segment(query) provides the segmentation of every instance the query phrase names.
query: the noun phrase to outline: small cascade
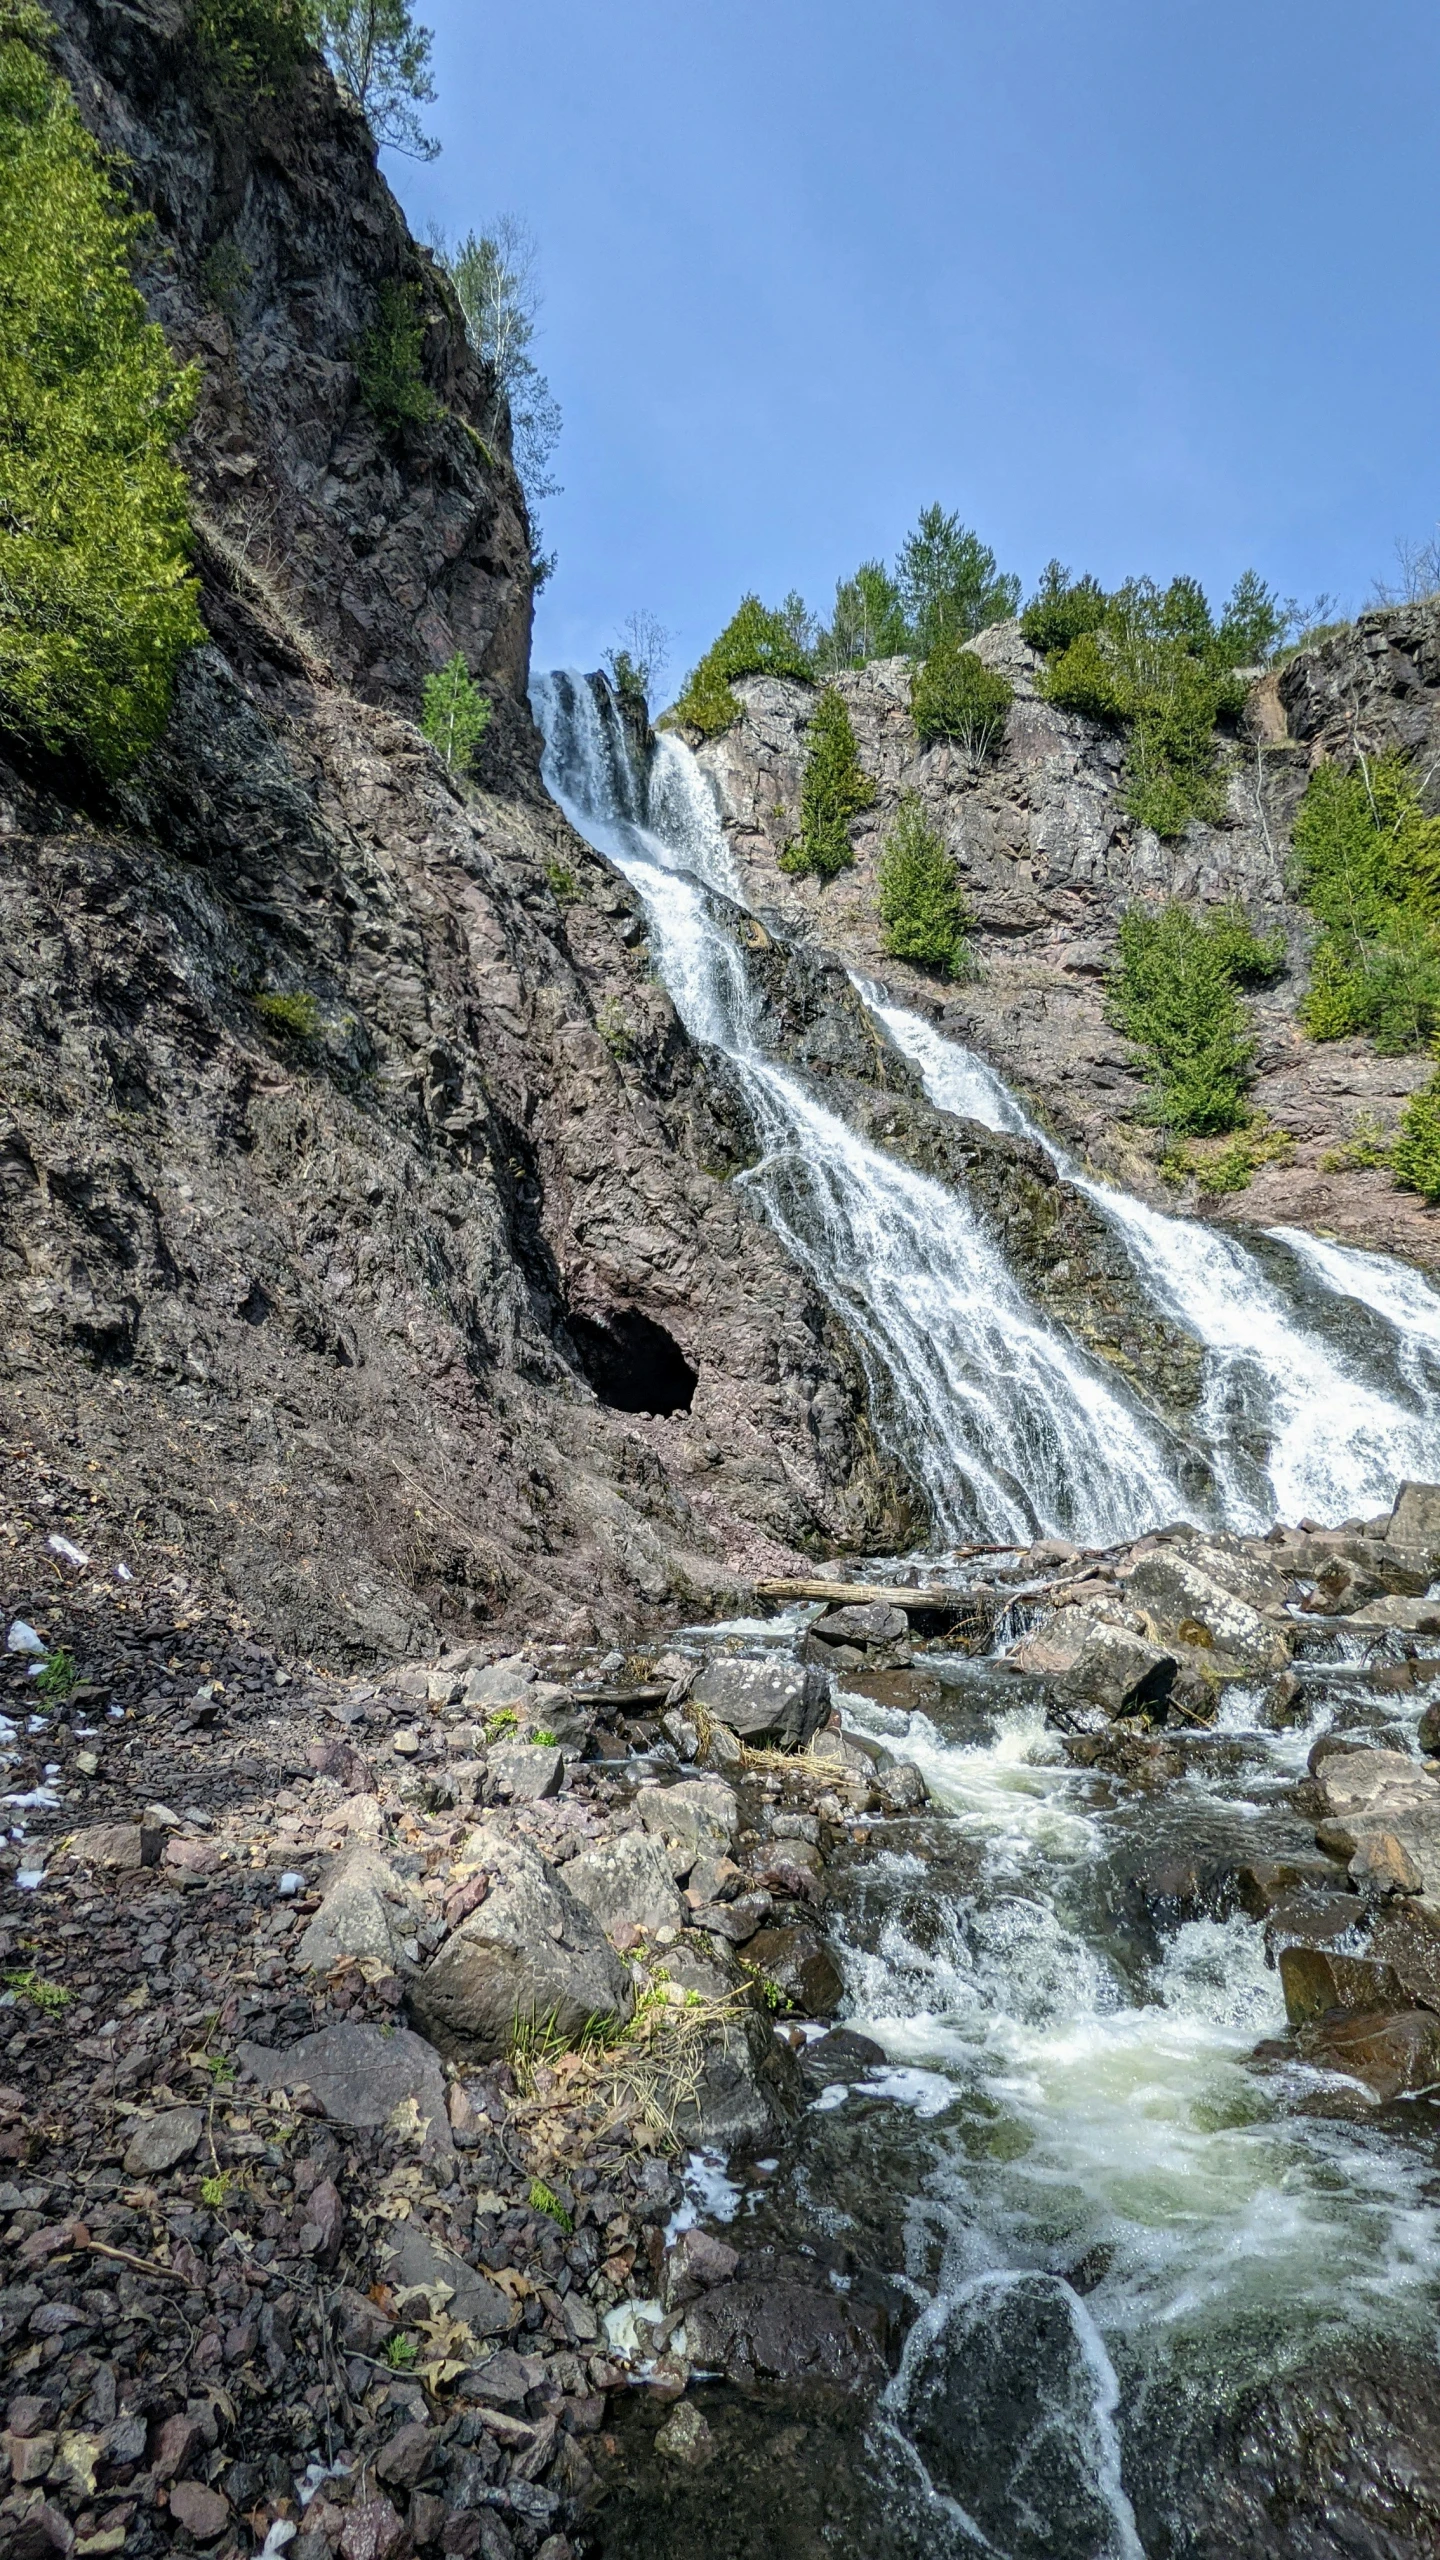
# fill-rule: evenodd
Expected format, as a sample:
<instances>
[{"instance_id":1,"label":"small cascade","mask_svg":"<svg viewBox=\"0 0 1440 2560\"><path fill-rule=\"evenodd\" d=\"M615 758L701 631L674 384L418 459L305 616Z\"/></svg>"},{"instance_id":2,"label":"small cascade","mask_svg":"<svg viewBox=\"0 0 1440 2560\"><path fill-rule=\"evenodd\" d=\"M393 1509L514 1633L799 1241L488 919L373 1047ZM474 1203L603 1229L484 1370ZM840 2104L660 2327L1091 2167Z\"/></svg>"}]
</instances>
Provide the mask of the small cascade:
<instances>
[{"instance_id":1,"label":"small cascade","mask_svg":"<svg viewBox=\"0 0 1440 2560\"><path fill-rule=\"evenodd\" d=\"M877 1428L926 1490L940 1535L1024 1536L1044 1530L1103 1544L1195 1508L1180 1491L1184 1453L1109 1371L1039 1311L963 1199L863 1140L795 1073L764 1053L743 950L732 926L740 889L708 782L682 742L663 733L642 772L604 680L560 672L535 679L531 698L545 741L545 780L581 832L627 874L646 906L656 964L692 1037L725 1053L748 1096L763 1154L744 1180L795 1259L844 1318L866 1364ZM1440 1297L1420 1275L1391 1262L1282 1231L1263 1243L1155 1210L1082 1172L1037 1129L997 1074L971 1053L858 977L859 992L918 1071L936 1107L1038 1142L1111 1223L1150 1302L1204 1344L1207 1368L1198 1424L1228 1525L1253 1530L1277 1517L1337 1519L1387 1507L1404 1476L1440 1476Z\"/></svg>"}]
</instances>

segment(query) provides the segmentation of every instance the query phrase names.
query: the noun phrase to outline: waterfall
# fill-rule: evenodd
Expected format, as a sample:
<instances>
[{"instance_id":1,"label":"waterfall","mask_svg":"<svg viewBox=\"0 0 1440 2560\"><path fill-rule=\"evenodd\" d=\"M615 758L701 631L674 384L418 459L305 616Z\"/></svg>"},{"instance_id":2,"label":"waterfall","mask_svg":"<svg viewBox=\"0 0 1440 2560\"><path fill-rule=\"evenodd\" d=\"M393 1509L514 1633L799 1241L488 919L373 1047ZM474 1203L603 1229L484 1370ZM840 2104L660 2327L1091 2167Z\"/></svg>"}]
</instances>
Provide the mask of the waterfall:
<instances>
[{"instance_id":1,"label":"waterfall","mask_svg":"<svg viewBox=\"0 0 1440 2560\"><path fill-rule=\"evenodd\" d=\"M638 771L608 687L581 675L559 672L534 679L531 699L545 742L544 779L580 832L627 875L646 907L653 959L691 1036L725 1055L749 1099L761 1160L741 1177L793 1257L844 1319L865 1363L877 1431L925 1488L940 1534L1026 1538L1040 1530L1105 1544L1182 1514L1181 1450L1110 1372L1036 1309L964 1199L861 1139L797 1074L765 1055L734 915L740 889L707 779L679 740L661 734L647 774ZM1050 1148L1060 1170L1087 1192L1114 1228L1148 1297L1206 1347L1206 1380L1200 1420L1228 1522L1254 1528L1280 1515L1337 1518L1388 1506L1403 1475L1440 1475L1440 1300L1420 1277L1386 1261L1283 1236L1273 1241L1274 1270L1236 1236L1156 1212L1081 1173ZM914 1063L935 1106L1048 1144L992 1069L860 980L860 992Z\"/></svg>"}]
</instances>

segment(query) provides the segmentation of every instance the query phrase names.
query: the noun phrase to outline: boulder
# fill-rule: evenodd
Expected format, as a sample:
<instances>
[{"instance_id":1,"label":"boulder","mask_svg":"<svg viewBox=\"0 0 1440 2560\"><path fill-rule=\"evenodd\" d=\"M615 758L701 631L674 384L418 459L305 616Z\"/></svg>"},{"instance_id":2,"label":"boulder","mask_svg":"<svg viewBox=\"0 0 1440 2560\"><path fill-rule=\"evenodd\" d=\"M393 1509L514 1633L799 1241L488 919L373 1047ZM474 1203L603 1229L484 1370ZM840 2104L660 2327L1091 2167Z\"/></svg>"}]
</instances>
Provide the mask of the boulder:
<instances>
[{"instance_id":1,"label":"boulder","mask_svg":"<svg viewBox=\"0 0 1440 2560\"><path fill-rule=\"evenodd\" d=\"M1315 1782L1323 1799L1327 1820L1319 1836L1322 1845L1352 1859L1368 1835L1390 1833L1412 1862L1427 1896L1440 1898L1440 1782L1424 1763L1392 1750L1335 1753L1321 1764Z\"/></svg>"},{"instance_id":2,"label":"boulder","mask_svg":"<svg viewBox=\"0 0 1440 2560\"><path fill-rule=\"evenodd\" d=\"M1400 2011L1380 2010L1330 2014L1301 2029L1296 2041L1304 2058L1314 2066L1358 2080L1382 2103L1434 2085L1440 2078L1440 2017L1428 2009Z\"/></svg>"},{"instance_id":3,"label":"boulder","mask_svg":"<svg viewBox=\"0 0 1440 2560\"><path fill-rule=\"evenodd\" d=\"M1440 1634L1440 1600L1390 1595L1368 1603L1345 1619L1346 1625L1360 1632L1394 1632L1429 1635Z\"/></svg>"},{"instance_id":4,"label":"boulder","mask_svg":"<svg viewBox=\"0 0 1440 2560\"><path fill-rule=\"evenodd\" d=\"M813 2086L821 2088L861 2080L868 2069L885 2066L888 2058L880 2043L855 2030L841 2028L817 2038L806 2046L800 2060L801 2075Z\"/></svg>"},{"instance_id":5,"label":"boulder","mask_svg":"<svg viewBox=\"0 0 1440 2560\"><path fill-rule=\"evenodd\" d=\"M345 1959L368 1960L393 1972L399 1963L401 1941L411 1939L420 1916L419 1909L387 1861L372 1847L361 1841L344 1853L331 1871L320 1906L304 1932L294 1959L298 1970L325 1974ZM375 1800L363 1797L359 1802L372 1807Z\"/></svg>"},{"instance_id":6,"label":"boulder","mask_svg":"<svg viewBox=\"0 0 1440 2560\"><path fill-rule=\"evenodd\" d=\"M800 2110L804 2098L794 2057L775 2035L769 2021L752 2008L738 2006L705 2028L698 2059L683 2074L674 2093L673 2118L678 2137L687 2144L724 2150L765 2145L781 2135Z\"/></svg>"},{"instance_id":7,"label":"boulder","mask_svg":"<svg viewBox=\"0 0 1440 2560\"><path fill-rule=\"evenodd\" d=\"M681 2399L655 2433L654 2443L656 2454L695 2470L705 2467L719 2449L713 2432L700 2410L691 2401Z\"/></svg>"},{"instance_id":8,"label":"boulder","mask_svg":"<svg viewBox=\"0 0 1440 2560\"><path fill-rule=\"evenodd\" d=\"M875 1781L881 1800L882 1810L892 1814L904 1814L918 1811L929 1799L929 1790L923 1774L914 1763L902 1760L883 1760L876 1772Z\"/></svg>"},{"instance_id":9,"label":"boulder","mask_svg":"<svg viewBox=\"0 0 1440 2560\"><path fill-rule=\"evenodd\" d=\"M788 1751L801 1750L831 1710L826 1674L815 1664L798 1664L788 1659L756 1661L724 1656L706 1665L694 1682L690 1703L704 1708L713 1722L726 1726L744 1742Z\"/></svg>"},{"instance_id":10,"label":"boulder","mask_svg":"<svg viewBox=\"0 0 1440 2560\"><path fill-rule=\"evenodd\" d=\"M624 1925L654 1931L667 1926L679 1929L685 1916L667 1856L657 1839L650 1832L628 1832L583 1850L565 1863L565 1886L591 1911L607 1934Z\"/></svg>"},{"instance_id":11,"label":"boulder","mask_svg":"<svg viewBox=\"0 0 1440 2560\"><path fill-rule=\"evenodd\" d=\"M472 1669L465 1679L461 1701L466 1709L479 1708L491 1714L519 1706L536 1679L535 1669L525 1662L511 1660L488 1667Z\"/></svg>"},{"instance_id":12,"label":"boulder","mask_svg":"<svg viewBox=\"0 0 1440 2560\"><path fill-rule=\"evenodd\" d=\"M1216 1669L1221 1676L1281 1670L1289 1661L1293 1639L1287 1626L1263 1614L1185 1552L1163 1546L1139 1558L1124 1587L1128 1604L1144 1613L1158 1641L1201 1647L1217 1656ZM1213 1562L1215 1551L1199 1549Z\"/></svg>"},{"instance_id":13,"label":"boulder","mask_svg":"<svg viewBox=\"0 0 1440 2560\"><path fill-rule=\"evenodd\" d=\"M1079 1607L1060 1610L1048 1625L1024 1642L1011 1658L1020 1669L1056 1682L1062 1706L1093 1704L1109 1715L1131 1714L1164 1702L1173 1685L1178 1667L1176 1657L1116 1622Z\"/></svg>"},{"instance_id":14,"label":"boulder","mask_svg":"<svg viewBox=\"0 0 1440 2560\"><path fill-rule=\"evenodd\" d=\"M497 1795L508 1801L533 1803L558 1794L564 1775L564 1759L561 1749L518 1742L498 1744L488 1752L488 1780Z\"/></svg>"},{"instance_id":15,"label":"boulder","mask_svg":"<svg viewBox=\"0 0 1440 2560\"><path fill-rule=\"evenodd\" d=\"M448 2163L454 2157L442 2065L433 2047L408 2029L347 2022L332 2025L281 2049L245 2041L236 2049L243 2068L265 2088L308 2088L331 2122L354 2128L382 2125L409 2099L415 2102L422 2158Z\"/></svg>"},{"instance_id":16,"label":"boulder","mask_svg":"<svg viewBox=\"0 0 1440 2560\"><path fill-rule=\"evenodd\" d=\"M398 2290L410 2287L433 2294L445 2287L449 2297L443 2306L452 2317L466 2322L478 2341L507 2334L519 2308L505 2291L434 2240L414 2218L389 2226L385 2239L390 2252L385 2265L386 2280Z\"/></svg>"},{"instance_id":17,"label":"boulder","mask_svg":"<svg viewBox=\"0 0 1440 2560\"><path fill-rule=\"evenodd\" d=\"M828 1610L811 1625L810 1633L826 1641L870 1648L888 1645L909 1635L909 1621L904 1611L882 1600L850 1605Z\"/></svg>"},{"instance_id":18,"label":"boulder","mask_svg":"<svg viewBox=\"0 0 1440 2560\"><path fill-rule=\"evenodd\" d=\"M461 1863L483 1864L492 1878L486 1898L455 1930L411 1987L410 2002L417 2024L449 2059L482 2062L508 2053L518 2024L547 2023L564 2043L574 2042L592 2021L623 2025L633 2011L633 1983L589 1908L568 1889L560 1874L529 1845L484 1832L467 1844Z\"/></svg>"},{"instance_id":19,"label":"boulder","mask_svg":"<svg viewBox=\"0 0 1440 2560\"><path fill-rule=\"evenodd\" d=\"M747 2387L760 2380L794 2385L817 2384L848 2390L878 2387L885 2378L885 2366L875 2341L858 2323L843 2296L796 2281L749 2278L723 2285L701 2296L686 2314L687 2351L692 2363L723 2371L729 2380Z\"/></svg>"},{"instance_id":20,"label":"boulder","mask_svg":"<svg viewBox=\"0 0 1440 2560\"><path fill-rule=\"evenodd\" d=\"M731 1900L707 1904L691 1911L690 1926L717 1935L736 1945L745 1945L771 1916L773 1905L769 1892L751 1892Z\"/></svg>"},{"instance_id":21,"label":"boulder","mask_svg":"<svg viewBox=\"0 0 1440 2560\"><path fill-rule=\"evenodd\" d=\"M733 1788L716 1776L685 1780L668 1787L645 1788L636 1801L645 1830L679 1841L690 1853L690 1864L697 1856L727 1851L739 1828L739 1804Z\"/></svg>"},{"instance_id":22,"label":"boulder","mask_svg":"<svg viewBox=\"0 0 1440 2560\"><path fill-rule=\"evenodd\" d=\"M814 2018L834 2017L843 1996L843 1979L837 1960L826 1942L815 1932L800 1925L760 1930L746 1945L745 1965L755 1968L763 1979L775 1984L799 2015Z\"/></svg>"},{"instance_id":23,"label":"boulder","mask_svg":"<svg viewBox=\"0 0 1440 2560\"><path fill-rule=\"evenodd\" d=\"M1333 1948L1289 1944L1280 1949L1278 1963L1289 2023L1296 2028L1305 2026L1333 2011L1355 2012L1404 2007L1404 1989L1391 1966L1365 1957L1337 1953Z\"/></svg>"},{"instance_id":24,"label":"boulder","mask_svg":"<svg viewBox=\"0 0 1440 2560\"><path fill-rule=\"evenodd\" d=\"M1402 1551L1418 1551L1440 1559L1440 1486L1408 1480L1400 1486L1385 1534L1386 1544Z\"/></svg>"},{"instance_id":25,"label":"boulder","mask_svg":"<svg viewBox=\"0 0 1440 2560\"><path fill-rule=\"evenodd\" d=\"M697 2299L701 2293L735 2278L741 2261L738 2250L694 2225L681 2232L666 2255L661 2294L665 2309L673 2309Z\"/></svg>"},{"instance_id":26,"label":"boulder","mask_svg":"<svg viewBox=\"0 0 1440 2560\"><path fill-rule=\"evenodd\" d=\"M1368 1896L1417 1895L1423 1891L1423 1878L1414 1861L1393 1833L1382 1831L1364 1835L1349 1863L1349 1874L1358 1891Z\"/></svg>"},{"instance_id":27,"label":"boulder","mask_svg":"<svg viewBox=\"0 0 1440 2560\"><path fill-rule=\"evenodd\" d=\"M159 1863L165 1846L165 1832L160 1826L143 1826L137 1823L115 1823L88 1827L73 1834L68 1841L66 1854L69 1859L120 1871L134 1871Z\"/></svg>"}]
</instances>

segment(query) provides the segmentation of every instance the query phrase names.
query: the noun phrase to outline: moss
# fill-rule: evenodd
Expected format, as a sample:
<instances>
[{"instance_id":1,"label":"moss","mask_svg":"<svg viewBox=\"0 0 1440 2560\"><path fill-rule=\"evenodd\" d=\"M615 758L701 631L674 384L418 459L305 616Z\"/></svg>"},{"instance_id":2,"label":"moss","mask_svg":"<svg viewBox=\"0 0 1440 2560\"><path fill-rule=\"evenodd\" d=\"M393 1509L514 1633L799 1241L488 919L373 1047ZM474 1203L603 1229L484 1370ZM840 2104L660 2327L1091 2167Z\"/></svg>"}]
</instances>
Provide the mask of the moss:
<instances>
[{"instance_id":1,"label":"moss","mask_svg":"<svg viewBox=\"0 0 1440 2560\"><path fill-rule=\"evenodd\" d=\"M321 1010L315 997L307 991L288 993L262 993L253 998L254 1007L268 1030L285 1039L307 1044L317 1038L322 1026Z\"/></svg>"},{"instance_id":2,"label":"moss","mask_svg":"<svg viewBox=\"0 0 1440 2560\"><path fill-rule=\"evenodd\" d=\"M827 882L854 861L849 829L852 818L875 802L877 788L861 767L856 739L845 702L835 686L823 690L810 726L801 792L799 837L779 856L780 868L794 875L812 874Z\"/></svg>"},{"instance_id":3,"label":"moss","mask_svg":"<svg viewBox=\"0 0 1440 2560\"><path fill-rule=\"evenodd\" d=\"M887 954L956 977L969 974L972 964L967 934L969 919L956 865L939 834L927 818L918 794L908 793L901 800L894 825L885 840L878 871L877 892Z\"/></svg>"},{"instance_id":4,"label":"moss","mask_svg":"<svg viewBox=\"0 0 1440 2560\"><path fill-rule=\"evenodd\" d=\"M204 638L189 556L186 483L170 452L193 410L199 376L176 363L131 278L131 258L146 222L128 209L47 56L50 23L22 0L0 4L0 603L0 723L52 750L75 749L103 773L127 770L162 733L179 660Z\"/></svg>"}]
</instances>

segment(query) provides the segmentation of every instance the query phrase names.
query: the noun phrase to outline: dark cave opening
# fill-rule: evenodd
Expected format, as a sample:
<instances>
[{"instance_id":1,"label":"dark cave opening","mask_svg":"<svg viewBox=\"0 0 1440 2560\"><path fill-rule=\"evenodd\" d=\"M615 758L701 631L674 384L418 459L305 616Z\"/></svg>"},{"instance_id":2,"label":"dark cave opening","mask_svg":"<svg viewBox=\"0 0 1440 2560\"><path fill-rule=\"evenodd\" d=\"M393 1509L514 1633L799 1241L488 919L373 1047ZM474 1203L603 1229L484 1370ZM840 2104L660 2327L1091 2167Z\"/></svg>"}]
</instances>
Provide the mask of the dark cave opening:
<instances>
[{"instance_id":1,"label":"dark cave opening","mask_svg":"<svg viewBox=\"0 0 1440 2560\"><path fill-rule=\"evenodd\" d=\"M585 1376L603 1403L618 1410L665 1415L690 1411L699 1376L667 1330L635 1310L619 1310L606 1322L572 1314L568 1325Z\"/></svg>"}]
</instances>

